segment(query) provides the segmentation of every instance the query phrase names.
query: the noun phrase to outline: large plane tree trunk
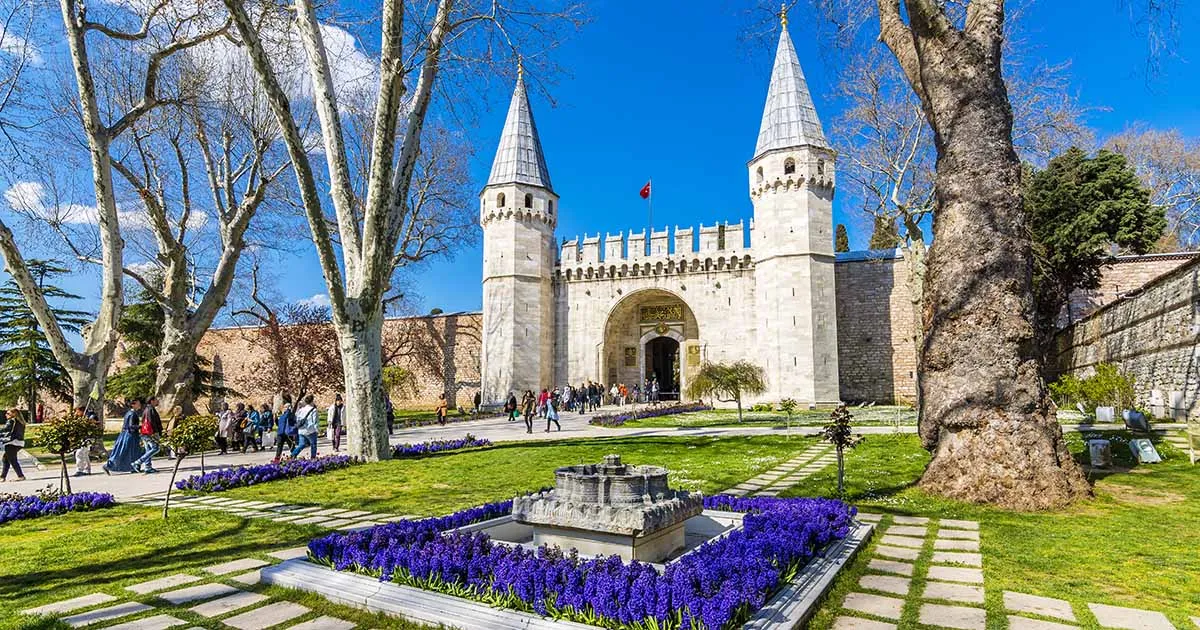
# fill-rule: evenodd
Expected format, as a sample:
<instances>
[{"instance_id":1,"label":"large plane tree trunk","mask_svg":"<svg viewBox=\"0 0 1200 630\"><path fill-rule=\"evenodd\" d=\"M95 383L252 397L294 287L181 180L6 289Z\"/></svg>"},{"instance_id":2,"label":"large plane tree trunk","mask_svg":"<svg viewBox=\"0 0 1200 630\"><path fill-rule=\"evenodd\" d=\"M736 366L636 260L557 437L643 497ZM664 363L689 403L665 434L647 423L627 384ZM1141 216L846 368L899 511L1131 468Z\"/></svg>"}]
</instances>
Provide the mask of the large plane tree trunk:
<instances>
[{"instance_id":1,"label":"large plane tree trunk","mask_svg":"<svg viewBox=\"0 0 1200 630\"><path fill-rule=\"evenodd\" d=\"M895 54L919 97L935 134L937 161L934 237L927 261L924 322L924 346L921 355L921 439L934 456L920 482L924 489L956 499L1020 509L1043 509L1061 506L1089 493L1088 484L1067 450L1041 375L1033 330L1032 253L1022 205L1019 162L1012 143L1012 113L1001 72L1004 7L1002 0L972 1L963 28L956 27L939 4L926 0L905 0L907 25L896 0L879 0L882 37Z\"/></svg>"},{"instance_id":2,"label":"large plane tree trunk","mask_svg":"<svg viewBox=\"0 0 1200 630\"><path fill-rule=\"evenodd\" d=\"M387 459L391 456L386 425L382 372L382 333L383 315L380 303L368 306L366 312L360 310L359 300L347 299L348 322L336 322L338 331L345 383L345 425L347 433L347 448L350 455L372 461Z\"/></svg>"},{"instance_id":3,"label":"large plane tree trunk","mask_svg":"<svg viewBox=\"0 0 1200 630\"><path fill-rule=\"evenodd\" d=\"M179 405L187 416L195 413L194 389L196 350L199 339L185 331L176 330L164 325L164 338L157 359L157 365L155 389L160 400L161 408L169 411Z\"/></svg>"}]
</instances>

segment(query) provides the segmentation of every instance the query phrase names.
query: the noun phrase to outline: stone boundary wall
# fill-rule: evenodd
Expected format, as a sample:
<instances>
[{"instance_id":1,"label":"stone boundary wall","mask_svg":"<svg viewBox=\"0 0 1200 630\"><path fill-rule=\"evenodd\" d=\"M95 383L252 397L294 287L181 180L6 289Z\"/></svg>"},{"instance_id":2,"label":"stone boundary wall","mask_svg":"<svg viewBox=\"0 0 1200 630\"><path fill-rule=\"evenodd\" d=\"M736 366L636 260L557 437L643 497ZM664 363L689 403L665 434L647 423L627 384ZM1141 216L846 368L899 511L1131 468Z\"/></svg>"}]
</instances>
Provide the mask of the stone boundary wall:
<instances>
[{"instance_id":1,"label":"stone boundary wall","mask_svg":"<svg viewBox=\"0 0 1200 630\"><path fill-rule=\"evenodd\" d=\"M911 403L916 400L916 354L912 339L915 329L907 282L908 272L900 250L877 250L879 251L838 253L835 268L837 312L838 354L840 392L842 400L850 402L869 401L884 403Z\"/></svg>"},{"instance_id":2,"label":"stone boundary wall","mask_svg":"<svg viewBox=\"0 0 1200 630\"><path fill-rule=\"evenodd\" d=\"M1121 299L1106 305L1072 326L1060 332L1056 340L1055 375L1072 374L1082 377L1091 374L1098 363L1114 363L1124 373L1134 377L1137 404L1146 407L1156 417L1189 418L1200 415L1196 400L1200 387L1200 258L1192 257L1180 266L1144 284L1139 290L1128 293Z\"/></svg>"}]
</instances>

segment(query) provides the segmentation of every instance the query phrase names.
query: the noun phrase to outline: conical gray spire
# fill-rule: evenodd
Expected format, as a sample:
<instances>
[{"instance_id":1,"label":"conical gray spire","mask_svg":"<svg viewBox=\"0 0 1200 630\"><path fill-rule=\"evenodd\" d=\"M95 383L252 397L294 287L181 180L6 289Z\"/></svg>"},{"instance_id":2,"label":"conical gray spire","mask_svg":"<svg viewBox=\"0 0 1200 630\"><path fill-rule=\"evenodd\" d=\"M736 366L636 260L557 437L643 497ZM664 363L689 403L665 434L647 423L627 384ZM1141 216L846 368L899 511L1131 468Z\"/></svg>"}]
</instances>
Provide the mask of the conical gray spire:
<instances>
[{"instance_id":1,"label":"conical gray spire","mask_svg":"<svg viewBox=\"0 0 1200 630\"><path fill-rule=\"evenodd\" d=\"M754 156L758 157L771 150L808 145L829 148L826 140L795 50L787 31L785 22L780 37Z\"/></svg>"},{"instance_id":2,"label":"conical gray spire","mask_svg":"<svg viewBox=\"0 0 1200 630\"><path fill-rule=\"evenodd\" d=\"M487 184L489 186L516 183L541 187L552 192L551 181L534 119L527 95L522 74L519 73L502 134Z\"/></svg>"}]
</instances>

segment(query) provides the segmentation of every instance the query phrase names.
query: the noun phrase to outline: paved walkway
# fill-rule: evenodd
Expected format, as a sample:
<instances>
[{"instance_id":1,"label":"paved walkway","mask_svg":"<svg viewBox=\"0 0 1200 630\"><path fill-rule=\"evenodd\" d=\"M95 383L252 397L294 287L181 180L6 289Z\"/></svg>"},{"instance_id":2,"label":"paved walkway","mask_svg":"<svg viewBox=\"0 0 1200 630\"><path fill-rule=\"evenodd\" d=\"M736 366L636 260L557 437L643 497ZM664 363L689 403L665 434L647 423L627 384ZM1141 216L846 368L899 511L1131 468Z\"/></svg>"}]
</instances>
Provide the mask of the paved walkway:
<instances>
[{"instance_id":1,"label":"paved walkway","mask_svg":"<svg viewBox=\"0 0 1200 630\"><path fill-rule=\"evenodd\" d=\"M261 566L308 555L305 546L269 552L269 561L256 558L243 558L207 567L197 574L180 573L132 585L119 590L114 588L22 611L23 614L56 616L72 627L106 628L110 630L158 630L191 624L200 618L217 621L225 627L247 630L286 627L290 630L346 630L357 627L355 623L327 616L320 616L301 604L274 598L247 588L259 584Z\"/></svg>"},{"instance_id":2,"label":"paved walkway","mask_svg":"<svg viewBox=\"0 0 1200 630\"><path fill-rule=\"evenodd\" d=\"M831 464L836 463L836 456L832 454L832 445L819 443L805 450L792 459L776 467L725 491L726 494L741 496L749 494L757 496L777 496L785 490L797 484L815 472Z\"/></svg>"},{"instance_id":3,"label":"paved walkway","mask_svg":"<svg viewBox=\"0 0 1200 630\"><path fill-rule=\"evenodd\" d=\"M347 531L369 528L383 523L407 519L422 518L417 516L323 507L318 505L299 505L276 502L241 500L211 494L207 495L172 497L171 509L215 510L246 518L268 519L273 521L315 525L323 528ZM157 507L161 506L164 493L154 493L124 501L128 503Z\"/></svg>"}]
</instances>

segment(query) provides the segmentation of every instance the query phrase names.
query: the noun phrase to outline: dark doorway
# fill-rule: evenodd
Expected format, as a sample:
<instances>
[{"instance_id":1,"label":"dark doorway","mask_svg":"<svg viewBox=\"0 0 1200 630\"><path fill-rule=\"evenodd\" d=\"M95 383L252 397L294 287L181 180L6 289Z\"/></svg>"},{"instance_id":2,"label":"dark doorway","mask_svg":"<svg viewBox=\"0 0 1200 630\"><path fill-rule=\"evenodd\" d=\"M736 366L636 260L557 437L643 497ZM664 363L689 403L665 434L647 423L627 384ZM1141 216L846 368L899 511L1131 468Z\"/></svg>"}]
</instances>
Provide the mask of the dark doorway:
<instances>
[{"instance_id":1,"label":"dark doorway","mask_svg":"<svg viewBox=\"0 0 1200 630\"><path fill-rule=\"evenodd\" d=\"M663 336L653 339L646 344L647 369L647 387L652 380L658 380L660 400L679 400L679 342L670 337Z\"/></svg>"}]
</instances>

